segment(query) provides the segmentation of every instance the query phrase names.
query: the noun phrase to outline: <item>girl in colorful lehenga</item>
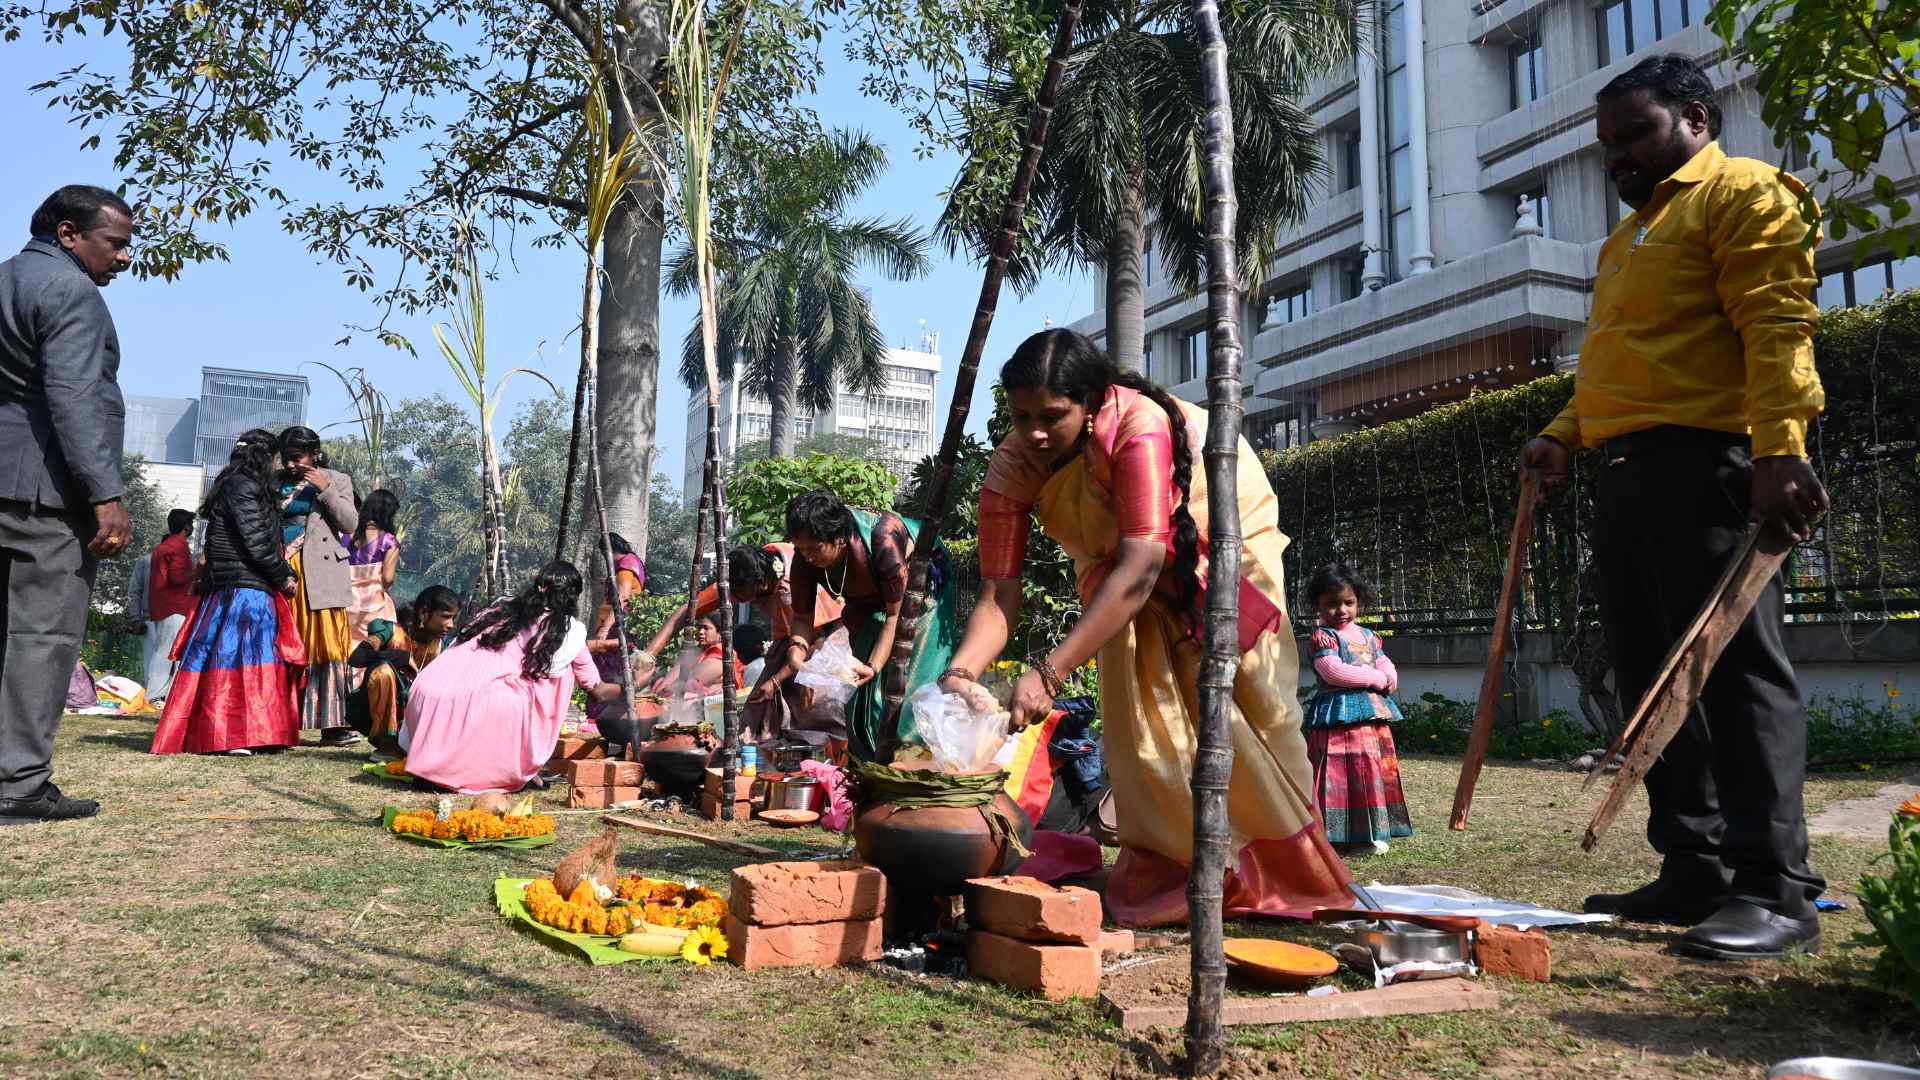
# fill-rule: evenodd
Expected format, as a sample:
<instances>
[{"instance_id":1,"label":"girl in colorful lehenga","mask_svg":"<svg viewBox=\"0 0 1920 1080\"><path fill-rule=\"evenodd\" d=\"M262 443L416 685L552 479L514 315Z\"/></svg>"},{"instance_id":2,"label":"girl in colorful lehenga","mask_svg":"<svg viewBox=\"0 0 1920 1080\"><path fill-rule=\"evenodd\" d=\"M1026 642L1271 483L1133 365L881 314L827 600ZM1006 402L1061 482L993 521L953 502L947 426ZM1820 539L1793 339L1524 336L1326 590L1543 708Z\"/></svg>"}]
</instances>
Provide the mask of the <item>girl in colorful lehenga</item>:
<instances>
[{"instance_id":1,"label":"girl in colorful lehenga","mask_svg":"<svg viewBox=\"0 0 1920 1080\"><path fill-rule=\"evenodd\" d=\"M300 690L302 728L320 731L322 745L350 745L362 739L347 723L345 709L349 689L347 661L351 651L348 611L353 595L348 552L339 537L358 524L350 477L329 467L316 432L296 425L283 430L278 439L281 467L278 478L283 539L298 585L291 602L308 659Z\"/></svg>"},{"instance_id":2,"label":"girl in colorful lehenga","mask_svg":"<svg viewBox=\"0 0 1920 1080\"><path fill-rule=\"evenodd\" d=\"M387 760L396 748L399 729L414 678L439 654L445 637L459 614L459 598L447 587L436 585L424 588L411 604L399 608L397 620L374 619L369 625L367 638L358 644L348 660L357 682L348 697L347 713L350 726L374 744L373 761Z\"/></svg>"},{"instance_id":3,"label":"girl in colorful lehenga","mask_svg":"<svg viewBox=\"0 0 1920 1080\"><path fill-rule=\"evenodd\" d=\"M1366 580L1342 562L1322 566L1309 580L1308 594L1321 618L1312 638L1314 666L1319 685L1307 708L1308 748L1314 774L1314 801L1331 841L1337 845L1370 846L1375 853L1386 853L1391 839L1413 835L1400 777L1400 770L1390 724L1402 717L1395 699L1398 675L1377 634L1354 621L1371 598Z\"/></svg>"},{"instance_id":4,"label":"girl in colorful lehenga","mask_svg":"<svg viewBox=\"0 0 1920 1080\"><path fill-rule=\"evenodd\" d=\"M390 490L378 489L369 494L360 509L358 524L351 535L342 539L347 548L352 597L349 613L350 642L356 646L368 638L368 625L377 620L397 622L397 612L390 590L397 575L400 548L394 526L400 502Z\"/></svg>"},{"instance_id":5,"label":"girl in colorful lehenga","mask_svg":"<svg viewBox=\"0 0 1920 1080\"><path fill-rule=\"evenodd\" d=\"M306 660L288 599L297 586L294 573L284 557L273 487L274 435L257 428L241 434L199 513L206 519L205 561L198 584L199 600L179 633L171 656L179 666L151 747L153 752L248 755L256 751L283 749L298 743L300 725L294 698L294 673Z\"/></svg>"},{"instance_id":6,"label":"girl in colorful lehenga","mask_svg":"<svg viewBox=\"0 0 1920 1080\"><path fill-rule=\"evenodd\" d=\"M883 730L884 702L876 673L883 669L893 652L912 557L921 522L890 513L849 508L830 492L822 490L799 495L787 508L786 532L800 560L791 573L791 597L795 614L784 656L796 668L842 624L848 629L859 687L845 708L845 727L837 730L815 710L798 725L826 731L835 761L849 754L856 761L880 761L888 750L919 744L911 709L902 708L894 730ZM906 675L907 694L939 678L953 654L955 600L944 548L935 545L925 612L922 616ZM844 607L839 618L816 626L816 597L821 591Z\"/></svg>"},{"instance_id":7,"label":"girl in colorful lehenga","mask_svg":"<svg viewBox=\"0 0 1920 1080\"><path fill-rule=\"evenodd\" d=\"M1021 567L1032 517L1073 557L1085 614L1050 653L1033 656L1011 699L1015 725L1036 722L1050 714L1064 674L1098 656L1107 767L1112 777L1122 851L1107 883L1107 908L1122 925L1143 926L1184 921L1194 830L1190 782L1196 745L1208 502L1206 478L1192 467L1208 418L1148 381L1122 372L1088 338L1054 329L1027 338L1001 371L1013 427L992 456L980 503L979 547L983 592L943 686L981 696L976 676L1003 650L1020 613ZM1324 835L1309 798L1311 775L1296 694L1299 655L1285 609L1280 557L1287 541L1278 530L1274 494L1250 446L1240 441L1237 477L1243 542L1239 596L1239 661L1230 719L1234 763L1227 803L1234 852L1224 887L1228 914L1295 914L1351 903L1348 873Z\"/></svg>"}]
</instances>

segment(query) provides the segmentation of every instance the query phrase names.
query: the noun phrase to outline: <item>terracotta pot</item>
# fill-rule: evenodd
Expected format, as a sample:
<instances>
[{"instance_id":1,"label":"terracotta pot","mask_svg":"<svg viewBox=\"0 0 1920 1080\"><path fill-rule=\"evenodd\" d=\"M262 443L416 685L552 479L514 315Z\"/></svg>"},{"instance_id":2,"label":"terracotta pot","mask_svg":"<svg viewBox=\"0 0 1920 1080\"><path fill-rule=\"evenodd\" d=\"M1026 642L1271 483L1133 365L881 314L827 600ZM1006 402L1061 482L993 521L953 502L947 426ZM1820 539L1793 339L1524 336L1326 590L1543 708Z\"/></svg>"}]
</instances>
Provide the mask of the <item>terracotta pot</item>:
<instances>
[{"instance_id":1,"label":"terracotta pot","mask_svg":"<svg viewBox=\"0 0 1920 1080\"><path fill-rule=\"evenodd\" d=\"M673 734L648 743L641 749L640 758L645 774L668 793L689 797L699 792L705 780L705 772L712 751L694 734Z\"/></svg>"},{"instance_id":2,"label":"terracotta pot","mask_svg":"<svg viewBox=\"0 0 1920 1080\"><path fill-rule=\"evenodd\" d=\"M859 814L853 827L856 849L863 860L881 870L895 889L945 896L961 894L966 879L1008 873L1022 860L1018 852L991 832L982 808L927 807L907 809L886 802L865 807ZM994 805L1013 822L1023 844L1030 844L1034 827L1025 812L1002 791L995 796Z\"/></svg>"}]
</instances>

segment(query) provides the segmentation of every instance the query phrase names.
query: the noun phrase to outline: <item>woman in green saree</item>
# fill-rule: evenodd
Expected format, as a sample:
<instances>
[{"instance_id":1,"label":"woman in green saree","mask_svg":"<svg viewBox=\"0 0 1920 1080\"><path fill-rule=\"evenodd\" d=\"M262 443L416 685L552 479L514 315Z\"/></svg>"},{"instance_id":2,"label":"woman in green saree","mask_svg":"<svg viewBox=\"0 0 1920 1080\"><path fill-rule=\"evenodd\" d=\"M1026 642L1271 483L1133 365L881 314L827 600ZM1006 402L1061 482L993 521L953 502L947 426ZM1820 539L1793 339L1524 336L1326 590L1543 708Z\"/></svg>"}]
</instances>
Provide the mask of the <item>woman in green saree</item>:
<instances>
[{"instance_id":1,"label":"woman in green saree","mask_svg":"<svg viewBox=\"0 0 1920 1080\"><path fill-rule=\"evenodd\" d=\"M787 508L786 532L799 560L790 573L795 617L788 647L790 660L797 666L810 656L815 646L843 625L848 631L858 689L846 707L846 730L828 735L845 739L848 754L856 761L880 761L903 746L920 744L911 710L904 707L893 730L885 730L881 680L876 677L893 654L910 562L922 523L890 512L849 508L829 491L818 490L797 497ZM936 543L930 568L927 611L923 613L906 676L907 694L938 679L950 663L956 642L952 584L945 549ZM816 628L812 616L818 588L845 605L839 619Z\"/></svg>"}]
</instances>

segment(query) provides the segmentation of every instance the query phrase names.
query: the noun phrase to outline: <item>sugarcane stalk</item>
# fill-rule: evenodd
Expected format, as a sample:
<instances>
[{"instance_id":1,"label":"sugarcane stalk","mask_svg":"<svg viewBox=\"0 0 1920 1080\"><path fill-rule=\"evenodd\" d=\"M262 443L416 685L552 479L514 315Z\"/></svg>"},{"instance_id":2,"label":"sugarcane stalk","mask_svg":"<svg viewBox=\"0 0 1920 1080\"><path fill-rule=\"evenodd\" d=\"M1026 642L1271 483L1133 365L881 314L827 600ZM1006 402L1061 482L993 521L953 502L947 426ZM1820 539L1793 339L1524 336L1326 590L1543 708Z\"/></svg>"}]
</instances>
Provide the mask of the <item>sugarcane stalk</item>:
<instances>
[{"instance_id":1,"label":"sugarcane stalk","mask_svg":"<svg viewBox=\"0 0 1920 1080\"><path fill-rule=\"evenodd\" d=\"M587 370L591 353L585 339L588 333L596 333L598 300L597 292L590 285L584 287L583 304L583 339L581 365L577 376L567 461L554 558L565 559L581 453L581 433L585 410ZM594 261L590 255L589 275L596 273Z\"/></svg>"},{"instance_id":2,"label":"sugarcane stalk","mask_svg":"<svg viewBox=\"0 0 1920 1080\"><path fill-rule=\"evenodd\" d=\"M1239 326L1240 294L1236 244L1237 205L1233 177L1234 133L1225 41L1216 0L1190 0L1192 29L1201 47L1199 76L1205 102L1203 184L1207 208L1208 326L1208 425L1204 454L1207 481L1208 555L1205 645L1199 676L1199 710L1192 780L1194 843L1188 887L1191 969L1186 1038L1188 1074L1214 1076L1224 1062L1226 1040L1221 1018L1225 984L1223 886L1230 853L1228 790L1233 758L1230 727L1234 683L1239 663L1238 606L1242 537L1237 495L1238 444L1243 414Z\"/></svg>"},{"instance_id":3,"label":"sugarcane stalk","mask_svg":"<svg viewBox=\"0 0 1920 1080\"><path fill-rule=\"evenodd\" d=\"M637 722L638 714L632 673L631 646L625 625L625 613L620 602L615 557L611 546L598 450L597 375L597 359L588 368L587 410L592 434L588 439L588 478L598 522L601 542L597 547L604 563L604 572L612 604L613 621L619 646L621 681L628 718ZM597 294L597 283L591 287Z\"/></svg>"},{"instance_id":4,"label":"sugarcane stalk","mask_svg":"<svg viewBox=\"0 0 1920 1080\"><path fill-rule=\"evenodd\" d=\"M931 558L948 509L955 463L958 457L981 359L996 310L1007 264L1024 223L1026 206L1081 15L1082 0L1068 0L1061 12L1046 69L1030 114L1026 139L987 263L976 308L954 384L948 418L926 502L927 512L910 561L909 578L892 652L883 675L884 711L877 751L882 762L891 761L898 746L899 715L906 696L906 677L927 605Z\"/></svg>"}]
</instances>

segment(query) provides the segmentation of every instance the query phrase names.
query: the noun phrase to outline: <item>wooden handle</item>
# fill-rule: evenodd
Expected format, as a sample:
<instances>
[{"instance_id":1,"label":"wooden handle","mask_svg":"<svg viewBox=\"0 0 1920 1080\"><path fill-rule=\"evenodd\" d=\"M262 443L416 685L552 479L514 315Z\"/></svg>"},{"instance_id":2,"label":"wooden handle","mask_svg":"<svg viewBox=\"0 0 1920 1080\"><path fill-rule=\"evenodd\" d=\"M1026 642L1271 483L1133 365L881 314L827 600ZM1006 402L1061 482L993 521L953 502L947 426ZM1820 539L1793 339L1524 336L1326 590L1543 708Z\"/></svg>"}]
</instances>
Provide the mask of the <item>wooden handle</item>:
<instances>
[{"instance_id":1,"label":"wooden handle","mask_svg":"<svg viewBox=\"0 0 1920 1080\"><path fill-rule=\"evenodd\" d=\"M1496 612L1487 664L1481 685L1469 746L1463 759L1451 815L1450 828L1458 832L1466 828L1475 789L1487 752L1500 697L1501 676L1511 637L1511 621L1519 578L1525 564L1526 548L1536 496L1536 476L1532 469L1523 470L1517 511L1508 549L1505 572Z\"/></svg>"},{"instance_id":2,"label":"wooden handle","mask_svg":"<svg viewBox=\"0 0 1920 1080\"><path fill-rule=\"evenodd\" d=\"M1389 921L1405 923L1443 932L1471 932L1477 929L1481 920L1470 916L1458 916L1371 910L1352 908L1329 908L1315 911L1313 915L1314 922L1335 922L1359 919L1370 921Z\"/></svg>"}]
</instances>

